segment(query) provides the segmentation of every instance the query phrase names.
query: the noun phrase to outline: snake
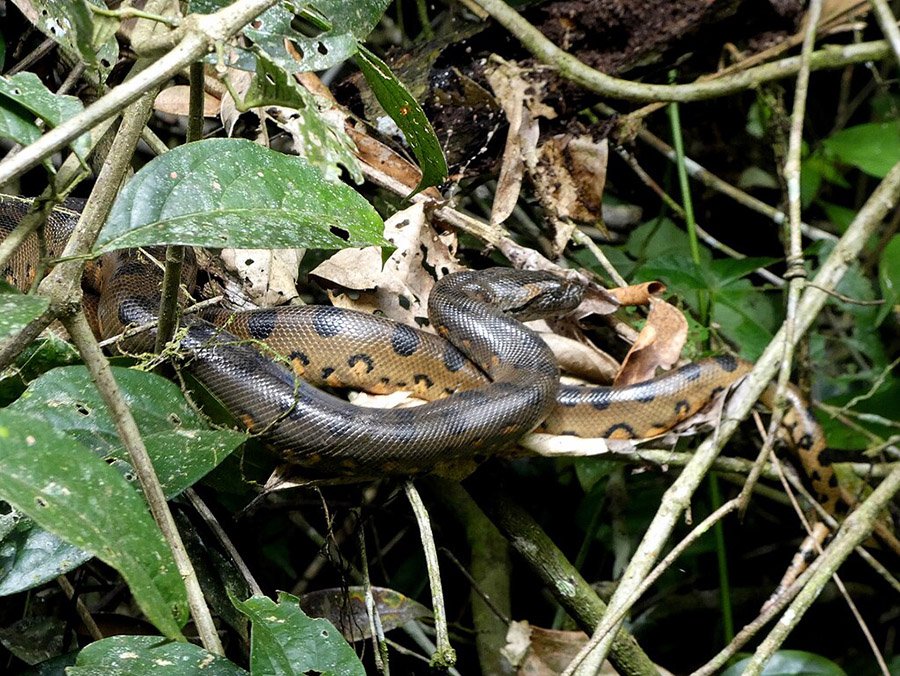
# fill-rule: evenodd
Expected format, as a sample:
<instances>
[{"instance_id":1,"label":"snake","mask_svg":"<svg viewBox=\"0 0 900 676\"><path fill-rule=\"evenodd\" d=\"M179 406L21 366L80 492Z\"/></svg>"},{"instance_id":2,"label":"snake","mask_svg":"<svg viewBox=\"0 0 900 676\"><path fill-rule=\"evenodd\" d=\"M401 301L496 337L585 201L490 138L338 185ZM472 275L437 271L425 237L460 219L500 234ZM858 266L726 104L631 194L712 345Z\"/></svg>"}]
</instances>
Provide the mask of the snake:
<instances>
[{"instance_id":1,"label":"snake","mask_svg":"<svg viewBox=\"0 0 900 676\"><path fill-rule=\"evenodd\" d=\"M551 272L491 268L450 273L436 282L427 301L432 333L366 313L325 305L291 306L234 312L219 307L181 318L178 365L188 369L250 432L262 434L284 461L324 475L388 476L426 473L447 459L481 460L512 444L531 431L592 438L641 439L663 434L705 407L750 371L752 364L728 355L699 360L647 381L625 386L561 386L559 367L548 345L522 321L563 315L580 305L584 287ZM157 318L162 272L143 252L128 250L103 255L90 283L99 288L98 333L104 338L119 334L125 327L153 322ZM841 496L833 469L822 457L827 442L801 394L790 389L779 438L798 454L818 501L833 514L840 509ZM77 211L54 210L44 227L43 245L35 233L26 240L2 271L8 282L22 288L32 284L41 260L57 255L77 217ZM322 389L349 386L380 394L406 389L428 402L412 408L376 409L357 406ZM11 231L29 208L26 200L0 198L0 239ZM119 348L129 352L152 349L153 331L125 340Z\"/></svg>"}]
</instances>

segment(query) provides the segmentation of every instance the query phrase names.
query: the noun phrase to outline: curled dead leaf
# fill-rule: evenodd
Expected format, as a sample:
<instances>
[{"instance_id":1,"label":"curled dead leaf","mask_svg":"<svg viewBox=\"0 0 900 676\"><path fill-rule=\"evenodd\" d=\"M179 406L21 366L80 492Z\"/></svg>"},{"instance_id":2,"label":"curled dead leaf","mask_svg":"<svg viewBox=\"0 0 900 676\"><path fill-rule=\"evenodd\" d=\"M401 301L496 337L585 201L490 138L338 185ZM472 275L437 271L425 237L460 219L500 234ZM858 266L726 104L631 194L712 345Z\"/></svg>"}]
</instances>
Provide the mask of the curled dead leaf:
<instances>
[{"instance_id":1,"label":"curled dead leaf","mask_svg":"<svg viewBox=\"0 0 900 676\"><path fill-rule=\"evenodd\" d=\"M641 284L609 289L609 293L617 299L622 306L633 306L646 305L650 303L652 296L658 295L662 293L666 290L666 286L660 282L656 281L652 281Z\"/></svg>"},{"instance_id":2,"label":"curled dead leaf","mask_svg":"<svg viewBox=\"0 0 900 676\"><path fill-rule=\"evenodd\" d=\"M686 319L680 310L662 300L651 298L650 305L651 309L646 323L622 364L620 371L615 380L615 385L622 386L644 381L655 377L658 368L668 369L672 367L678 360L687 337L688 325Z\"/></svg>"}]
</instances>

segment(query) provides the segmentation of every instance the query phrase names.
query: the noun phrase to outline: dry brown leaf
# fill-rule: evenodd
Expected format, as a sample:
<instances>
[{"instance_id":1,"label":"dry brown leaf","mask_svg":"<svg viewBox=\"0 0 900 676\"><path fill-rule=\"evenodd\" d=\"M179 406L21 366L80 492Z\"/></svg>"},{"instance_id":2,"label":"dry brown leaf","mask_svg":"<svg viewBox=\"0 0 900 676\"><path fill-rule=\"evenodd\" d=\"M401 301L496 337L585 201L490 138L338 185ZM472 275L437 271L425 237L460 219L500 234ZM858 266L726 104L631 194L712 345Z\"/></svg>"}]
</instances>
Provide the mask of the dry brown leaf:
<instances>
[{"instance_id":1,"label":"dry brown leaf","mask_svg":"<svg viewBox=\"0 0 900 676\"><path fill-rule=\"evenodd\" d=\"M615 385L622 386L644 381L655 377L657 368L669 369L676 363L686 340L688 327L686 318L678 309L662 300L652 299L651 308L646 324L624 360L619 373L615 380Z\"/></svg>"},{"instance_id":2,"label":"dry brown leaf","mask_svg":"<svg viewBox=\"0 0 900 676\"><path fill-rule=\"evenodd\" d=\"M377 309L390 318L403 323L424 326L427 314L425 302L435 280L427 270L434 269L441 276L461 269L455 258L456 240L454 233L437 233L427 222L424 215L424 206L420 203L396 213L385 222L385 238L397 247L382 267L380 248L346 249L338 252L310 273L332 285L357 292L352 295L333 292L329 293L335 305L371 312Z\"/></svg>"},{"instance_id":3,"label":"dry brown leaf","mask_svg":"<svg viewBox=\"0 0 900 676\"><path fill-rule=\"evenodd\" d=\"M154 100L154 109L160 112L174 115L185 116L189 114L190 87L186 85L174 85L161 91ZM217 98L208 93L204 93L203 117L216 117L219 113L221 101Z\"/></svg>"},{"instance_id":4,"label":"dry brown leaf","mask_svg":"<svg viewBox=\"0 0 900 676\"><path fill-rule=\"evenodd\" d=\"M608 143L606 139L596 142L588 135L576 136L566 134L550 137L538 149L536 164L528 167L538 197L555 229L553 244L555 253L562 252L577 224L582 223L598 227L604 235L608 235L602 221L602 197L605 185L608 150Z\"/></svg>"},{"instance_id":5,"label":"dry brown leaf","mask_svg":"<svg viewBox=\"0 0 900 676\"><path fill-rule=\"evenodd\" d=\"M517 670L516 674L532 676L555 676L563 672L588 639L587 635L581 631L563 631L546 629L530 625L527 621L511 622L507 635L507 644L501 651L504 656ZM606 660L598 673L601 676L611 676L618 674Z\"/></svg>"},{"instance_id":6,"label":"dry brown leaf","mask_svg":"<svg viewBox=\"0 0 900 676\"><path fill-rule=\"evenodd\" d=\"M661 294L666 290L666 286L660 282L656 281L652 281L641 284L609 289L609 293L619 301L620 305L625 306L641 306L649 304L652 296Z\"/></svg>"},{"instance_id":7,"label":"dry brown leaf","mask_svg":"<svg viewBox=\"0 0 900 676\"><path fill-rule=\"evenodd\" d=\"M526 102L526 92L529 86L508 63L500 66L488 72L487 78L507 118L509 125L502 161L490 217L490 223L495 225L504 222L509 216L517 204L526 167L526 157L533 164L539 135L539 122L531 113Z\"/></svg>"},{"instance_id":8,"label":"dry brown leaf","mask_svg":"<svg viewBox=\"0 0 900 676\"><path fill-rule=\"evenodd\" d=\"M419 183L422 176L421 170L386 145L362 131L348 124L344 128L357 148L356 156L363 163L366 175L377 184L394 192L399 195L408 195ZM436 201L443 201L441 194L432 186L415 196L420 199L427 197Z\"/></svg>"}]
</instances>

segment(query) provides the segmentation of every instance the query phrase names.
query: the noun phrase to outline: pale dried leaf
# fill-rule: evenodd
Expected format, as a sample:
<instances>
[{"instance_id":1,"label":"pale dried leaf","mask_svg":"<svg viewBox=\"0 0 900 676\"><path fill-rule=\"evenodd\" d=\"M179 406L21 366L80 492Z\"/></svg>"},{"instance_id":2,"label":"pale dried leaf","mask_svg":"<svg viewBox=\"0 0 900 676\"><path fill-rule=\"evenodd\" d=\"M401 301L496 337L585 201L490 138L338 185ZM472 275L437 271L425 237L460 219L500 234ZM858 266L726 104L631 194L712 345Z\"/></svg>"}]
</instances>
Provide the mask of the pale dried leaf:
<instances>
[{"instance_id":1,"label":"pale dried leaf","mask_svg":"<svg viewBox=\"0 0 900 676\"><path fill-rule=\"evenodd\" d=\"M620 372L615 381L616 385L621 386L645 381L655 377L657 368L669 369L676 363L686 340L688 327L687 321L681 311L662 300L652 299L650 312L646 324L623 362Z\"/></svg>"},{"instance_id":2,"label":"pale dried leaf","mask_svg":"<svg viewBox=\"0 0 900 676\"><path fill-rule=\"evenodd\" d=\"M427 311L425 301L435 281L428 270L434 269L441 276L461 269L455 259L456 239L453 233L438 234L425 220L423 204L419 203L395 214L385 222L384 237L397 248L382 266L380 248L348 249L338 252L310 273L334 286L359 292L352 295L329 292L335 305L371 312L376 309L395 321L420 326L426 325Z\"/></svg>"},{"instance_id":3,"label":"pale dried leaf","mask_svg":"<svg viewBox=\"0 0 900 676\"><path fill-rule=\"evenodd\" d=\"M619 368L618 362L605 352L593 345L576 339L549 332L539 332L540 337L549 345L563 371L595 383L612 382Z\"/></svg>"},{"instance_id":4,"label":"pale dried leaf","mask_svg":"<svg viewBox=\"0 0 900 676\"><path fill-rule=\"evenodd\" d=\"M487 77L499 103L505 112L509 126L489 223L496 225L506 220L516 206L525 172L526 158L533 164L539 135L539 124L526 105L526 91L529 84L508 68L502 66L488 72Z\"/></svg>"},{"instance_id":5,"label":"pale dried leaf","mask_svg":"<svg viewBox=\"0 0 900 676\"><path fill-rule=\"evenodd\" d=\"M585 438L568 435L554 435L542 433L528 433L517 442L519 446L538 455L548 457L590 457L609 453L609 445L613 441L600 438ZM633 447L634 442L626 441Z\"/></svg>"},{"instance_id":6,"label":"pale dried leaf","mask_svg":"<svg viewBox=\"0 0 900 676\"><path fill-rule=\"evenodd\" d=\"M284 249L274 250L252 249L223 249L221 256L226 269L236 274L241 281L245 294L256 305L266 307L287 303L298 296L296 285L298 276L299 265L305 251L301 249Z\"/></svg>"},{"instance_id":7,"label":"pale dried leaf","mask_svg":"<svg viewBox=\"0 0 900 676\"><path fill-rule=\"evenodd\" d=\"M173 85L161 91L154 100L154 109L160 112L180 116L187 116L189 112L190 86L186 85ZM221 103L219 99L204 91L203 117L216 117L219 113Z\"/></svg>"}]
</instances>

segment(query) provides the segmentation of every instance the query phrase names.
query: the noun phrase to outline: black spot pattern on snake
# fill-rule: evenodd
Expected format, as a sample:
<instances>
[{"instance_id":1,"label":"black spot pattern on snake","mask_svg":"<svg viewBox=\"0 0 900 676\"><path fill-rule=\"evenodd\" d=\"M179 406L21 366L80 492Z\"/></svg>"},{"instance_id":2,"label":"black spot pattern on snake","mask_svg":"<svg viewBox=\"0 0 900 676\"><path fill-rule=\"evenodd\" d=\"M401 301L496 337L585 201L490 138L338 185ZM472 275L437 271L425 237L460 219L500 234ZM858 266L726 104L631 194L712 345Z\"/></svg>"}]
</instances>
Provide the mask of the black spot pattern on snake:
<instances>
[{"instance_id":1,"label":"black spot pattern on snake","mask_svg":"<svg viewBox=\"0 0 900 676\"><path fill-rule=\"evenodd\" d=\"M464 355L458 350L448 343L443 354L443 363L445 367L449 372L454 373L460 370L465 365L466 359Z\"/></svg>"},{"instance_id":2,"label":"black spot pattern on snake","mask_svg":"<svg viewBox=\"0 0 900 676\"><path fill-rule=\"evenodd\" d=\"M272 309L264 309L250 315L247 322L248 330L253 338L261 341L265 340L275 331L277 324L277 313Z\"/></svg>"},{"instance_id":3,"label":"black spot pattern on snake","mask_svg":"<svg viewBox=\"0 0 900 676\"><path fill-rule=\"evenodd\" d=\"M817 482L821 480L821 475L819 471L815 469L814 469L809 472L809 476L812 482Z\"/></svg>"},{"instance_id":4,"label":"black spot pattern on snake","mask_svg":"<svg viewBox=\"0 0 900 676\"><path fill-rule=\"evenodd\" d=\"M300 351L295 351L290 353L289 358L290 361L298 361L304 366L308 366L310 362L309 356L304 353Z\"/></svg>"},{"instance_id":5,"label":"black spot pattern on snake","mask_svg":"<svg viewBox=\"0 0 900 676\"><path fill-rule=\"evenodd\" d=\"M366 366L366 373L371 373L374 369L374 362L371 356L363 353L357 353L349 357L347 361L348 367L353 368L358 363L363 362Z\"/></svg>"},{"instance_id":6,"label":"black spot pattern on snake","mask_svg":"<svg viewBox=\"0 0 900 676\"><path fill-rule=\"evenodd\" d=\"M317 334L325 338L329 338L339 334L343 329L343 314L340 309L333 306L319 306L313 317L313 327Z\"/></svg>"},{"instance_id":7,"label":"black spot pattern on snake","mask_svg":"<svg viewBox=\"0 0 900 676\"><path fill-rule=\"evenodd\" d=\"M592 401L591 405L594 409L599 411L603 411L609 408L611 402L607 399L600 399L602 400Z\"/></svg>"},{"instance_id":8,"label":"black spot pattern on snake","mask_svg":"<svg viewBox=\"0 0 900 676\"><path fill-rule=\"evenodd\" d=\"M426 374L417 374L413 376L413 381L415 385L423 385L429 389L434 386L434 381Z\"/></svg>"},{"instance_id":9,"label":"black spot pattern on snake","mask_svg":"<svg viewBox=\"0 0 900 676\"><path fill-rule=\"evenodd\" d=\"M391 337L391 346L395 353L401 356L406 357L410 356L416 352L421 342L419 335L410 327L401 324L396 327Z\"/></svg>"},{"instance_id":10,"label":"black spot pattern on snake","mask_svg":"<svg viewBox=\"0 0 900 676\"><path fill-rule=\"evenodd\" d=\"M635 438L636 436L634 429L628 423L620 422L622 423L617 423L609 427L602 436L605 438L612 438L617 432L622 431L626 433L626 438Z\"/></svg>"},{"instance_id":11,"label":"black spot pattern on snake","mask_svg":"<svg viewBox=\"0 0 900 676\"><path fill-rule=\"evenodd\" d=\"M724 354L716 356L714 358L718 365L725 371L730 373L736 370L738 366L738 361L731 355Z\"/></svg>"},{"instance_id":12,"label":"black spot pattern on snake","mask_svg":"<svg viewBox=\"0 0 900 676\"><path fill-rule=\"evenodd\" d=\"M322 380L326 380L334 373L335 369L332 367L325 367L322 369L321 376Z\"/></svg>"},{"instance_id":13,"label":"black spot pattern on snake","mask_svg":"<svg viewBox=\"0 0 900 676\"><path fill-rule=\"evenodd\" d=\"M655 398L655 394L648 388L646 394L641 395L636 398L637 401L644 404L652 402Z\"/></svg>"},{"instance_id":14,"label":"black spot pattern on snake","mask_svg":"<svg viewBox=\"0 0 900 676\"><path fill-rule=\"evenodd\" d=\"M676 416L680 416L687 413L691 410L691 405L689 401L685 399L680 399L674 404L674 409Z\"/></svg>"},{"instance_id":15,"label":"black spot pattern on snake","mask_svg":"<svg viewBox=\"0 0 900 676\"><path fill-rule=\"evenodd\" d=\"M828 486L831 488L837 488L838 486L838 480L836 474L832 472L829 477L828 480Z\"/></svg>"}]
</instances>

